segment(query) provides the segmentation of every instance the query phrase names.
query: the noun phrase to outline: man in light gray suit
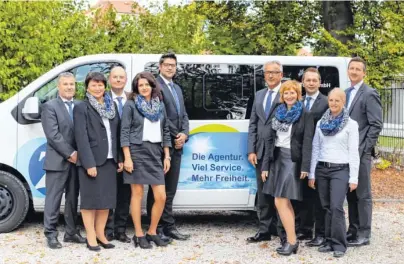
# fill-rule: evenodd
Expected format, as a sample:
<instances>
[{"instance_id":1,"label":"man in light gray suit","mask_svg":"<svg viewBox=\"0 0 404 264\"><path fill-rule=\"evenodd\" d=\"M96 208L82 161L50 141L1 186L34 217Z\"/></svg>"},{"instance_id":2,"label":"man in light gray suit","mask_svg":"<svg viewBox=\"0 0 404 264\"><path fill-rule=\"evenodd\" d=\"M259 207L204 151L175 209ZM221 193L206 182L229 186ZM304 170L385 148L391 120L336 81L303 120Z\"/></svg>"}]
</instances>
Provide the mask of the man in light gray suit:
<instances>
[{"instance_id":1,"label":"man in light gray suit","mask_svg":"<svg viewBox=\"0 0 404 264\"><path fill-rule=\"evenodd\" d=\"M366 62L358 56L352 59L348 65L348 73L351 83L351 87L346 90L346 106L349 111L350 117L358 123L359 127L359 145L360 163L358 185L357 189L347 194L349 217L349 227L347 236L348 246L361 246L370 244L372 212L371 177L370 179L371 165L371 154L373 149L377 142L378 137L383 125L382 116L382 108L380 98L378 92L374 89L365 84L363 80L366 74Z\"/></svg>"},{"instance_id":2,"label":"man in light gray suit","mask_svg":"<svg viewBox=\"0 0 404 264\"><path fill-rule=\"evenodd\" d=\"M47 145L44 166L46 173L46 193L44 215L44 233L47 239L47 243L50 248L54 249L63 247L58 240L57 224L59 215L62 196L65 190L65 208L64 213L66 224L66 230L64 238L64 242L84 243L87 241L80 234L76 227L78 197L79 193L79 186L76 167L77 155L76 146L73 129L73 110L75 102L73 98L75 94L75 79L73 74L67 72L59 75L58 82L58 98L51 100L44 104L41 117L43 127L47 141Z\"/></svg>"},{"instance_id":3,"label":"man in light gray suit","mask_svg":"<svg viewBox=\"0 0 404 264\"><path fill-rule=\"evenodd\" d=\"M258 232L253 236L247 238L247 242L252 243L271 240L271 225L275 228L278 220L274 203L274 198L268 195L262 193L263 182L261 176L261 169L264 153L265 137L266 139L271 130L270 124L275 108L279 102L279 91L283 74L283 68L280 62L276 61L269 61L264 66L264 76L267 88L257 92L254 101L251 112L248 134L248 161L256 168L257 190L257 201L259 225Z\"/></svg>"}]
</instances>

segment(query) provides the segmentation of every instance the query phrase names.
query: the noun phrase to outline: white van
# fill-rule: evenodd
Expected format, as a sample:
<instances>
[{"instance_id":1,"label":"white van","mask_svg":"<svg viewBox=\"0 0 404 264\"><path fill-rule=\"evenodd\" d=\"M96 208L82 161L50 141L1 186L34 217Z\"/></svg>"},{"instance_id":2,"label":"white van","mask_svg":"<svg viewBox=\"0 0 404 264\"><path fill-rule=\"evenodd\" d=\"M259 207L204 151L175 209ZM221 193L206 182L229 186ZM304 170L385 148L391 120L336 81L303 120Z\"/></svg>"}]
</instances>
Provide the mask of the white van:
<instances>
[{"instance_id":1,"label":"white van","mask_svg":"<svg viewBox=\"0 0 404 264\"><path fill-rule=\"evenodd\" d=\"M178 65L176 81L182 87L187 111L190 121L190 137L183 154L178 190L174 202L175 209L196 210L253 210L255 204L256 182L254 168L247 162L247 145L248 121L255 92L264 88L263 63L272 60L279 60L283 65L284 79L295 79L300 81L304 70L308 67L317 67L321 73L322 81L320 90L325 94L334 87L348 87L347 66L350 58L334 57L255 56L178 55ZM45 155L46 141L40 121L40 105L57 96L56 78L62 72L68 71L76 75L78 94L83 94L83 85L85 77L89 71L99 71L108 75L112 66L121 65L126 69L129 78L124 90L131 91L131 81L137 72L150 71L158 75L158 62L161 55L111 54L101 54L77 58L66 62L56 67L28 85L11 98L0 104L1 131L0 136L0 232L8 232L16 228L24 219L30 207L36 211L43 211L45 193L45 172L42 168Z\"/></svg>"}]
</instances>

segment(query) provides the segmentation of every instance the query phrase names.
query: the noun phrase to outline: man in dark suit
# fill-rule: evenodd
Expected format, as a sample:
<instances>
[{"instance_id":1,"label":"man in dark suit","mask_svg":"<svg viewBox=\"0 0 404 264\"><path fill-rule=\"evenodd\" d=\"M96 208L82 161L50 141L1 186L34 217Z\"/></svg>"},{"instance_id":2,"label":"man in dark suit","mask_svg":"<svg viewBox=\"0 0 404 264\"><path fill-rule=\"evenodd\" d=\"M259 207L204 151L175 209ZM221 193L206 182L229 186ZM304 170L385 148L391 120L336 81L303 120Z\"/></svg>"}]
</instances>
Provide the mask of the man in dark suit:
<instances>
[{"instance_id":1,"label":"man in dark suit","mask_svg":"<svg viewBox=\"0 0 404 264\"><path fill-rule=\"evenodd\" d=\"M356 57L351 59L348 65L348 73L351 83L351 87L346 90L346 106L349 111L350 117L358 123L359 129L359 145L360 163L358 183L357 189L347 194L349 218L349 225L347 237L348 242L348 246L361 246L370 244L371 231L372 211L371 178L370 180L371 164L371 155L383 126L382 115L382 108L380 98L378 92L364 83L364 78L366 74L366 63L362 58Z\"/></svg>"},{"instance_id":2,"label":"man in dark suit","mask_svg":"<svg viewBox=\"0 0 404 264\"><path fill-rule=\"evenodd\" d=\"M173 202L176 192L179 178L181 159L184 144L188 138L189 132L189 122L185 107L183 95L180 87L174 83L172 79L176 73L177 61L175 54L171 53L162 55L160 59L159 64L160 75L156 78L161 88L163 98L167 113L169 127L172 139L171 160L171 167L165 177L166 195L166 203L160 222L158 230L159 235L165 240L169 237L173 239L182 240L186 240L190 238L190 235L180 233L175 224L175 220L173 216ZM149 188L147 200L147 207L148 215L151 216L151 208L154 202L153 194L151 188Z\"/></svg>"},{"instance_id":3,"label":"man in dark suit","mask_svg":"<svg viewBox=\"0 0 404 264\"><path fill-rule=\"evenodd\" d=\"M124 243L130 243L131 239L126 234L126 228L127 220L129 216L129 212L131 193L130 185L123 183L123 172L117 172L117 204L115 210L110 210L105 230L107 240L111 241L115 239ZM119 117L121 119L124 104L126 103L128 94L124 90L127 80L127 75L124 68L116 66L111 69L109 77L109 83L111 87L111 91L110 93L112 98L116 104Z\"/></svg>"},{"instance_id":4,"label":"man in dark suit","mask_svg":"<svg viewBox=\"0 0 404 264\"><path fill-rule=\"evenodd\" d=\"M265 138L267 138L268 134L271 130L270 121L274 113L274 109L279 102L279 91L283 74L283 69L281 63L277 61L269 61L264 66L264 76L267 88L257 92L252 107L249 125L248 136L248 161L256 168L257 190L257 211L259 223L259 228L257 233L253 236L247 238L247 242L252 243L271 240L271 231L275 229L278 221L273 197L262 193L263 182L261 175L261 168L264 155Z\"/></svg>"},{"instance_id":5,"label":"man in dark suit","mask_svg":"<svg viewBox=\"0 0 404 264\"><path fill-rule=\"evenodd\" d=\"M47 239L47 243L50 248L54 249L63 247L58 240L57 224L59 215L62 196L65 190L65 206L64 213L66 224L66 231L64 237L64 242L85 243L86 241L80 234L76 227L79 186L76 167L77 155L73 126L73 110L74 106L77 102L73 100L75 93L75 79L73 74L67 72L59 75L58 82L58 98L49 101L43 105L42 115L41 119L45 135L47 139L47 146L44 164L44 169L46 172L46 191L44 215L44 233Z\"/></svg>"},{"instance_id":6,"label":"man in dark suit","mask_svg":"<svg viewBox=\"0 0 404 264\"><path fill-rule=\"evenodd\" d=\"M322 208L317 190L313 189L308 186L308 178L305 177L303 187L303 201L295 203L296 220L298 223L299 228L297 231L297 238L300 240L310 239L305 245L312 246L321 246L325 241L325 212ZM321 77L319 72L316 68L310 67L305 70L302 79L306 94L303 98L303 102L306 109L311 112L314 121L313 126L313 130L314 132L317 123L328 108L328 103L327 96L321 94L319 90L321 82ZM313 240L313 229L315 229L315 235Z\"/></svg>"}]
</instances>

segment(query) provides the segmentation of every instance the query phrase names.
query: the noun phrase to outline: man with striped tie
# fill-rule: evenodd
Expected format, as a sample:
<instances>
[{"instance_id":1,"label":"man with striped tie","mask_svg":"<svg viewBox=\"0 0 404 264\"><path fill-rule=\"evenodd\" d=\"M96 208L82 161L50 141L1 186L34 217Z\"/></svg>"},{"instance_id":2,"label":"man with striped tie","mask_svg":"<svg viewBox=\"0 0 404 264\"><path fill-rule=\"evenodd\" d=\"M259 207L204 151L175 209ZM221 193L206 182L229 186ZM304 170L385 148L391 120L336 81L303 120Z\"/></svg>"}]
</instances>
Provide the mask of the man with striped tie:
<instances>
[{"instance_id":1,"label":"man with striped tie","mask_svg":"<svg viewBox=\"0 0 404 264\"><path fill-rule=\"evenodd\" d=\"M123 176L121 171L117 176L117 204L115 210L110 210L105 230L106 238L110 241L114 239L124 243L130 243L131 239L126 234L126 224L129 216L130 198L131 194L130 185L123 183ZM123 107L127 99L128 95L124 90L127 80L127 75L124 68L120 66L116 66L111 69L109 77L109 83L111 87L111 96L116 105L119 116L121 119Z\"/></svg>"}]
</instances>

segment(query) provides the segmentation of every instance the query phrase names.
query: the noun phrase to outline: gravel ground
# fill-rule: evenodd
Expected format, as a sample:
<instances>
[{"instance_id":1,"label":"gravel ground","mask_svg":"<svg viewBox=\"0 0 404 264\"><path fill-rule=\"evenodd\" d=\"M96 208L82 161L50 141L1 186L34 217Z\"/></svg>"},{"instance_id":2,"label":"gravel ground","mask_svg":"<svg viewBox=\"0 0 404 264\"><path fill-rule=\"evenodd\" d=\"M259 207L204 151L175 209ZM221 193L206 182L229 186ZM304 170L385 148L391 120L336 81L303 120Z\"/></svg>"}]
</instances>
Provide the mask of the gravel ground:
<instances>
[{"instance_id":1,"label":"gravel ground","mask_svg":"<svg viewBox=\"0 0 404 264\"><path fill-rule=\"evenodd\" d=\"M394 203L377 203L374 208L372 245L360 248L349 249L345 257L341 259L334 259L331 254L318 253L315 249L301 246L297 254L290 257L279 256L274 252L279 243L277 238L269 242L263 242L259 244L246 244L245 238L255 233L256 229L256 222L252 213L246 212L177 212L178 224L181 230L192 235L191 241L177 241L165 248L154 248L150 250L145 250L134 248L133 244L125 244L114 241L116 248L109 250L102 249L99 253L91 252L82 245L64 243L63 248L58 250L51 250L46 247L42 226L42 214L37 214L27 221L16 231L6 234L0 234L0 264L7 263L128 263L232 263L360 263L404 263L402 256L404 249L404 204ZM133 227L129 227L127 235L133 236ZM59 238L63 237L63 226L61 226Z\"/></svg>"}]
</instances>

